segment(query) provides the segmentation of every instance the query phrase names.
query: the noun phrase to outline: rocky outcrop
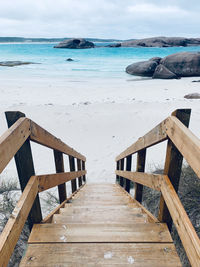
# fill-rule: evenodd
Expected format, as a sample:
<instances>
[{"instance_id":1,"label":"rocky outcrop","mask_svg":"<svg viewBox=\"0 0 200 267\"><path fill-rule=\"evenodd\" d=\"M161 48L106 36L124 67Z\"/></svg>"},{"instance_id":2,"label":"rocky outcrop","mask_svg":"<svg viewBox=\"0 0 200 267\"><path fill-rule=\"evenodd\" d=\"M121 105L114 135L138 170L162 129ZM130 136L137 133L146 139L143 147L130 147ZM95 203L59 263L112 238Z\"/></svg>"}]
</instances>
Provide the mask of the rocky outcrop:
<instances>
[{"instance_id":1,"label":"rocky outcrop","mask_svg":"<svg viewBox=\"0 0 200 267\"><path fill-rule=\"evenodd\" d=\"M66 61L70 62L73 61L75 61L71 58L67 58Z\"/></svg>"},{"instance_id":2,"label":"rocky outcrop","mask_svg":"<svg viewBox=\"0 0 200 267\"><path fill-rule=\"evenodd\" d=\"M200 45L200 38L193 38L175 37L151 37L153 38L149 38L134 40L126 41L121 43L121 46L124 47L165 47L182 46L186 47L187 46L196 46Z\"/></svg>"},{"instance_id":3,"label":"rocky outcrop","mask_svg":"<svg viewBox=\"0 0 200 267\"><path fill-rule=\"evenodd\" d=\"M200 76L200 52L180 52L182 53L178 53L170 55L162 59L160 62L162 64L172 72L176 74L177 76L181 77L185 77Z\"/></svg>"},{"instance_id":4,"label":"rocky outcrop","mask_svg":"<svg viewBox=\"0 0 200 267\"><path fill-rule=\"evenodd\" d=\"M81 49L94 48L94 43L91 42L81 38L82 39L73 39L65 40L59 43L58 45L54 46L54 48L60 48L77 49Z\"/></svg>"},{"instance_id":5,"label":"rocky outcrop","mask_svg":"<svg viewBox=\"0 0 200 267\"><path fill-rule=\"evenodd\" d=\"M29 62L17 61L2 61L4 62L0 62L0 66L4 66L11 67L22 65L35 64L40 64L38 63Z\"/></svg>"},{"instance_id":6,"label":"rocky outcrop","mask_svg":"<svg viewBox=\"0 0 200 267\"><path fill-rule=\"evenodd\" d=\"M121 43L113 43L106 46L107 47L121 47Z\"/></svg>"},{"instance_id":7,"label":"rocky outcrop","mask_svg":"<svg viewBox=\"0 0 200 267\"><path fill-rule=\"evenodd\" d=\"M126 72L132 75L145 76L152 77L153 74L158 64L154 61L142 61L144 62L140 62L134 63L130 65L126 68Z\"/></svg>"},{"instance_id":8,"label":"rocky outcrop","mask_svg":"<svg viewBox=\"0 0 200 267\"><path fill-rule=\"evenodd\" d=\"M126 68L126 72L133 75L146 76L150 76L155 79L157 78L160 79L173 79L177 78L186 77L200 76L200 52L180 52L182 53L178 53L167 56L162 59L158 57L152 58L150 60L141 62L134 63L130 65Z\"/></svg>"},{"instance_id":9,"label":"rocky outcrop","mask_svg":"<svg viewBox=\"0 0 200 267\"><path fill-rule=\"evenodd\" d=\"M172 72L163 65L161 64L159 64L156 68L154 73L152 77L154 79L176 79L178 78L177 75Z\"/></svg>"}]
</instances>

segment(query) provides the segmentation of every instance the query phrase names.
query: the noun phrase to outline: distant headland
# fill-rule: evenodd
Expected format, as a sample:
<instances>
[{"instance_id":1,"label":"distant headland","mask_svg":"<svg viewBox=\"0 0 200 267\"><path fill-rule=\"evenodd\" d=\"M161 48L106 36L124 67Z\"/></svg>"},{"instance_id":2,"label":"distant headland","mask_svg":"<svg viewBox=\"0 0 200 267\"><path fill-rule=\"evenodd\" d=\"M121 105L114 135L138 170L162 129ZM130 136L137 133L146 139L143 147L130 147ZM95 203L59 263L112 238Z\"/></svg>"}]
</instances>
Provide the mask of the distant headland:
<instances>
[{"instance_id":1,"label":"distant headland","mask_svg":"<svg viewBox=\"0 0 200 267\"><path fill-rule=\"evenodd\" d=\"M112 39L90 38L67 38L69 37L63 38L34 38L14 37L0 37L0 43L20 42L21 43L31 43L42 42L40 43L50 42L54 43L61 42L65 42L69 40L84 40L88 42L93 42L112 43L106 46L111 47L176 47L183 46L181 47L194 46L200 46L200 38L196 38L176 37L155 37L139 39L120 40L116 39Z\"/></svg>"}]
</instances>

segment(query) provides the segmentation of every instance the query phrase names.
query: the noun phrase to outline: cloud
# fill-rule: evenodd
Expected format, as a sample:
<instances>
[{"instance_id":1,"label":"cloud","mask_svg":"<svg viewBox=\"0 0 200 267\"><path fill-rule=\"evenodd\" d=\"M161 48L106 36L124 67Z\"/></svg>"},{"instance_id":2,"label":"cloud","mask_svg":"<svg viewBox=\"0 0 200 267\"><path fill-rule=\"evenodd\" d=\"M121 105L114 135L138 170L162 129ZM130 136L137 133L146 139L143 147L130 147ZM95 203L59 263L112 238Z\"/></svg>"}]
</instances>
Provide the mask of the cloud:
<instances>
[{"instance_id":1,"label":"cloud","mask_svg":"<svg viewBox=\"0 0 200 267\"><path fill-rule=\"evenodd\" d=\"M195 6L195 0L190 0L190 4L185 0L169 0L166 4L166 0L152 0L148 1L142 0L139 3L135 0L128 0L124 1L118 0L83 0L85 1L77 0L16 0L13 5L13 0L1 1L0 18L0 32L1 36L16 36L39 37L90 37L113 38L124 39L160 35L183 35L187 36L191 35L195 35L199 33L198 26L200 23L199 11L200 7L197 1Z\"/></svg>"}]
</instances>

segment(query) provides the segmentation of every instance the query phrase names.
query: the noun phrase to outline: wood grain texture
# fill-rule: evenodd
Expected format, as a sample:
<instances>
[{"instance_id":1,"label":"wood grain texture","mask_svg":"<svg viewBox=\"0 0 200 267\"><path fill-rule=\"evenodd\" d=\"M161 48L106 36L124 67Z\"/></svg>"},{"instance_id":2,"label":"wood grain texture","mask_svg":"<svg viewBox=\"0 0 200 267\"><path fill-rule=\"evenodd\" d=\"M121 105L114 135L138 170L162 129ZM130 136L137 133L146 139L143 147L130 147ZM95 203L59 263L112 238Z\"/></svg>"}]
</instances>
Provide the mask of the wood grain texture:
<instances>
[{"instance_id":1,"label":"wood grain texture","mask_svg":"<svg viewBox=\"0 0 200 267\"><path fill-rule=\"evenodd\" d=\"M151 174L138 172L122 171L116 171L115 173L120 176L124 177L130 180L138 183L149 187L158 191L160 191L160 180L162 177L162 175L156 174Z\"/></svg>"},{"instance_id":2,"label":"wood grain texture","mask_svg":"<svg viewBox=\"0 0 200 267\"><path fill-rule=\"evenodd\" d=\"M56 173L62 173L66 170L64 170L64 165L63 154L60 152L56 150L52 150L54 151L54 159L55 163ZM60 204L67 198L66 185L65 183L58 185L58 191Z\"/></svg>"},{"instance_id":3,"label":"wood grain texture","mask_svg":"<svg viewBox=\"0 0 200 267\"><path fill-rule=\"evenodd\" d=\"M164 175L161 186L161 191L163 195L165 201L177 230L191 265L196 267L200 266L200 241L195 231L193 226L190 221L187 214L184 209L179 198L174 189L168 177Z\"/></svg>"},{"instance_id":4,"label":"wood grain texture","mask_svg":"<svg viewBox=\"0 0 200 267\"><path fill-rule=\"evenodd\" d=\"M57 266L62 267L66 266L71 267L78 266L94 266L98 267L107 266L117 266L122 267L126 266L143 267L182 267L173 244L148 243L144 244L126 243L113 244L107 243L93 243L89 244L77 243L69 244L63 243L65 244L29 244L27 252L20 265L20 267L28 267L26 266L35 267L53 267Z\"/></svg>"},{"instance_id":5,"label":"wood grain texture","mask_svg":"<svg viewBox=\"0 0 200 267\"><path fill-rule=\"evenodd\" d=\"M86 171L77 171L73 172L68 172L53 174L42 175L36 176L38 178L39 184L39 192L41 192L48 189L58 185L61 184L66 183L64 182L70 181L76 178L81 176L82 175L86 174Z\"/></svg>"},{"instance_id":6,"label":"wood grain texture","mask_svg":"<svg viewBox=\"0 0 200 267\"><path fill-rule=\"evenodd\" d=\"M6 267L8 263L19 237L27 218L38 192L38 180L34 176L32 177L31 177L26 187L15 208L12 213L12 214L0 236L0 256L1 262L0 266L2 267Z\"/></svg>"},{"instance_id":7,"label":"wood grain texture","mask_svg":"<svg viewBox=\"0 0 200 267\"><path fill-rule=\"evenodd\" d=\"M181 174L183 158L182 154L179 151L170 139L169 138L167 145L167 149L165 163L164 170L163 174L167 175L169 178L176 192L178 192L179 182ZM169 229L171 232L172 226L172 219L170 215L169 211L166 205L163 197L161 193L160 202L158 215L158 219L163 222L167 223ZM174 116L180 121L187 127L189 126L189 123L191 111L190 109L176 109L172 114L172 116Z\"/></svg>"},{"instance_id":8,"label":"wood grain texture","mask_svg":"<svg viewBox=\"0 0 200 267\"><path fill-rule=\"evenodd\" d=\"M137 154L137 162L136 171L139 172L143 172L143 174L145 170L146 154L146 149L144 149L140 151ZM134 197L137 201L141 203L142 202L143 186L142 184L136 183L135 184L135 192Z\"/></svg>"},{"instance_id":9,"label":"wood grain texture","mask_svg":"<svg viewBox=\"0 0 200 267\"><path fill-rule=\"evenodd\" d=\"M175 145L195 172L200 179L200 140L186 127L176 118L176 117L172 116L166 120L166 128L167 134L171 140Z\"/></svg>"},{"instance_id":10,"label":"wood grain texture","mask_svg":"<svg viewBox=\"0 0 200 267\"><path fill-rule=\"evenodd\" d=\"M26 118L21 118L11 126L0 138L0 174L23 144L30 135L30 120Z\"/></svg>"},{"instance_id":11,"label":"wood grain texture","mask_svg":"<svg viewBox=\"0 0 200 267\"><path fill-rule=\"evenodd\" d=\"M147 148L154 145L166 140L167 139L166 128L165 126L166 120L165 120L162 122L149 132L147 134L140 138L134 144L129 147L118 156L116 157L116 161L117 161L128 156L133 154L145 148Z\"/></svg>"},{"instance_id":12,"label":"wood grain texture","mask_svg":"<svg viewBox=\"0 0 200 267\"><path fill-rule=\"evenodd\" d=\"M54 136L44 129L32 121L30 121L31 125L31 132L30 136L31 140L35 142L45 146L59 151L63 153L80 159L84 161L86 161L86 158L82 155L69 146L67 145L59 139Z\"/></svg>"},{"instance_id":13,"label":"wood grain texture","mask_svg":"<svg viewBox=\"0 0 200 267\"><path fill-rule=\"evenodd\" d=\"M150 242L172 243L173 242L168 230L166 224L110 224L92 224L94 225L86 224L71 224L68 223L64 224L35 224L31 233L28 243L65 243L84 242L88 243L95 242L104 242L108 243L113 242L123 242L127 243L132 242L137 242L141 243ZM66 238L61 238L64 236Z\"/></svg>"}]
</instances>

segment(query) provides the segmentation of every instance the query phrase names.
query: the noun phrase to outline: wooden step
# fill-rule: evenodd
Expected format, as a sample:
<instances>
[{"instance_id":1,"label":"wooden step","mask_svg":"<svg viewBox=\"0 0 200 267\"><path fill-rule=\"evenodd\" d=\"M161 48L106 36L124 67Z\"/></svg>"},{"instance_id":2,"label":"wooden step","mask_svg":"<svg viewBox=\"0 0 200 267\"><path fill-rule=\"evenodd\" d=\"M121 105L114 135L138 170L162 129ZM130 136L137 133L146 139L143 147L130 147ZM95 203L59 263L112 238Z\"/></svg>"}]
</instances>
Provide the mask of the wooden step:
<instances>
[{"instance_id":1,"label":"wooden step","mask_svg":"<svg viewBox=\"0 0 200 267\"><path fill-rule=\"evenodd\" d=\"M66 267L93 266L97 267L106 266L115 266L122 267L131 265L135 267L182 267L173 244L165 243L94 243L57 243L45 244L29 244L26 254L22 260L20 267L39 267L54 267L58 266L61 267L68 266Z\"/></svg>"},{"instance_id":2,"label":"wooden step","mask_svg":"<svg viewBox=\"0 0 200 267\"><path fill-rule=\"evenodd\" d=\"M126 213L126 217L122 214L116 212L110 213L112 212L106 212L108 213L88 214L78 214L74 215L70 214L71 215L56 214L53 216L52 223L118 223L144 223L148 222L148 219L146 214L140 213L134 214L133 212L132 214Z\"/></svg>"},{"instance_id":3,"label":"wooden step","mask_svg":"<svg viewBox=\"0 0 200 267\"><path fill-rule=\"evenodd\" d=\"M159 223L157 224L118 224L120 225L112 224L96 224L92 225L88 224L34 224L28 243L56 243L87 242L138 242L142 243L147 242L163 242L167 243L172 242L172 240L167 227L166 224Z\"/></svg>"},{"instance_id":4,"label":"wooden step","mask_svg":"<svg viewBox=\"0 0 200 267\"><path fill-rule=\"evenodd\" d=\"M125 212L128 213L142 213L142 212L141 208L137 207L132 208L132 207L125 206L121 205L109 206L105 206L101 205L103 206L80 206L75 206L65 207L60 209L60 214L73 214L71 215L78 214L87 214L100 213L102 214L104 212L119 212L125 214Z\"/></svg>"}]
</instances>

